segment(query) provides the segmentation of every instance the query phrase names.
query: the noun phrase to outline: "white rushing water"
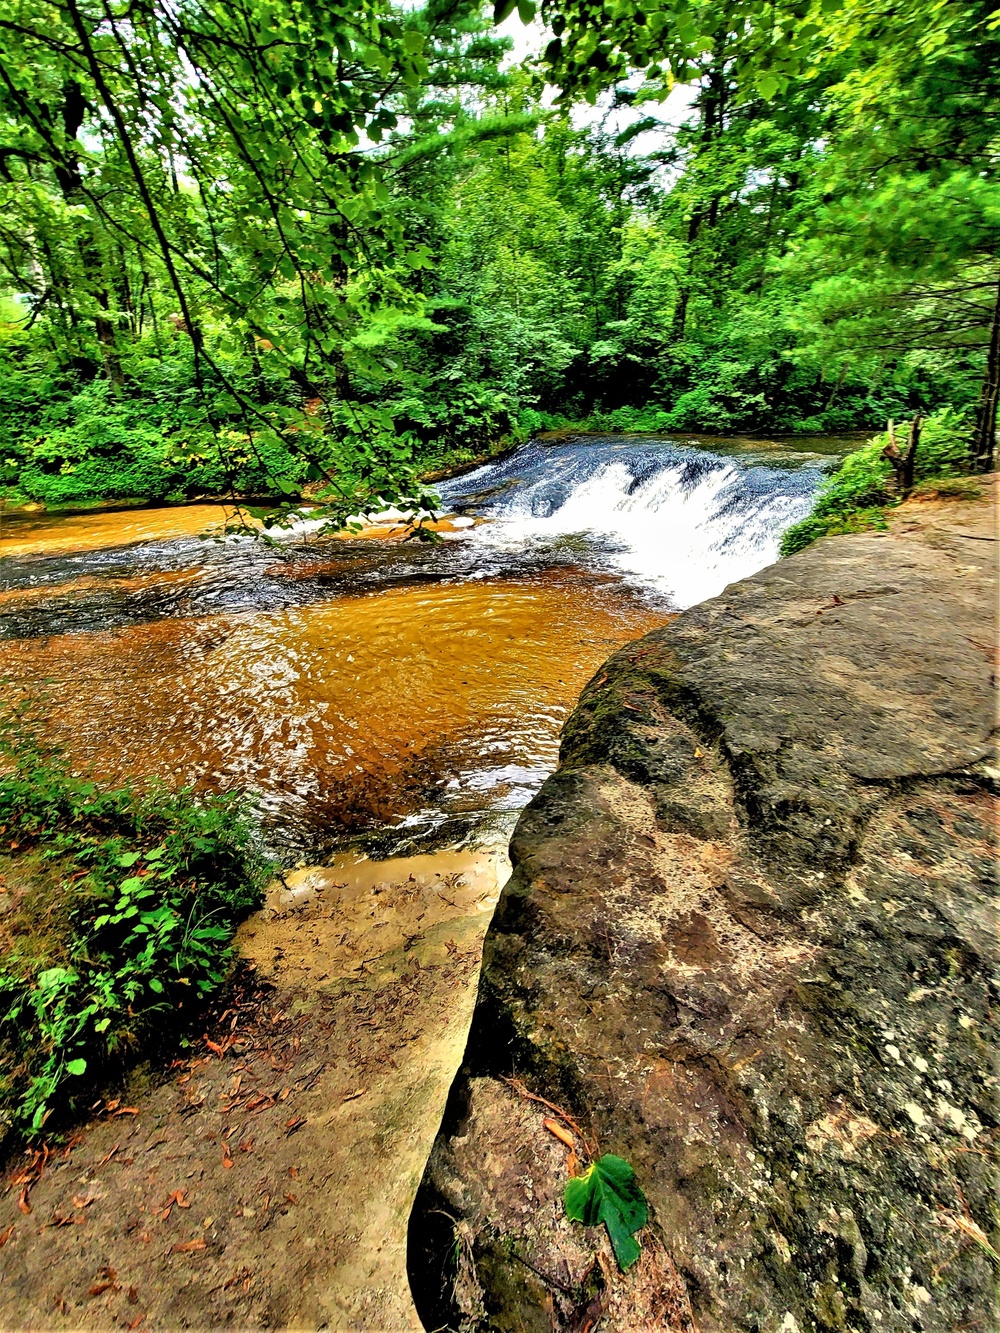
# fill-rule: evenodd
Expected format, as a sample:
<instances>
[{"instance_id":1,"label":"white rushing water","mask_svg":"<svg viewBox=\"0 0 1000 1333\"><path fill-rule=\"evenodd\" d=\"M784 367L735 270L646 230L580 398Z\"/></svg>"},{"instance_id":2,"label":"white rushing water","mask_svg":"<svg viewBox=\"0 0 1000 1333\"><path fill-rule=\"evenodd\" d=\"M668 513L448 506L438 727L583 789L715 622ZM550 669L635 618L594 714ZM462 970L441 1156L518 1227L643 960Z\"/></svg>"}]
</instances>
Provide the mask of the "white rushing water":
<instances>
[{"instance_id":1,"label":"white rushing water","mask_svg":"<svg viewBox=\"0 0 1000 1333\"><path fill-rule=\"evenodd\" d=\"M506 567L509 560L574 540L583 558L686 607L720 593L727 584L750 575L776 560L782 532L809 512L822 473L820 458L800 455L794 466L776 465L758 455L737 459L666 440L586 440L556 447L530 446L499 463L442 486L442 499L460 509L463 503L488 521L477 527L473 538L485 557L482 573L491 574L490 554Z\"/></svg>"}]
</instances>

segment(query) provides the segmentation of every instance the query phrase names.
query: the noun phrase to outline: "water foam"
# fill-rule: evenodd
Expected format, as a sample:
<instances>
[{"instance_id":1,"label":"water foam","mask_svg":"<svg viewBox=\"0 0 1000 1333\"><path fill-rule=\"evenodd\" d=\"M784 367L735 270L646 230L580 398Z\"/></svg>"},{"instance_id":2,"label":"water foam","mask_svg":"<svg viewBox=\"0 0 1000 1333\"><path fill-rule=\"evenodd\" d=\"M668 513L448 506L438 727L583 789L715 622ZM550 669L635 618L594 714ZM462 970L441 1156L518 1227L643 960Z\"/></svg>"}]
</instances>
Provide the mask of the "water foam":
<instances>
[{"instance_id":1,"label":"water foam","mask_svg":"<svg viewBox=\"0 0 1000 1333\"><path fill-rule=\"evenodd\" d=\"M530 446L494 468L484 468L445 489L450 501L486 496L475 508L488 522L475 529L475 540L489 553L540 550L576 538L585 558L684 607L717 595L730 583L753 574L777 559L782 531L808 513L821 472L817 462L794 468L770 466L757 459L733 459L666 441L589 441L553 448Z\"/></svg>"}]
</instances>

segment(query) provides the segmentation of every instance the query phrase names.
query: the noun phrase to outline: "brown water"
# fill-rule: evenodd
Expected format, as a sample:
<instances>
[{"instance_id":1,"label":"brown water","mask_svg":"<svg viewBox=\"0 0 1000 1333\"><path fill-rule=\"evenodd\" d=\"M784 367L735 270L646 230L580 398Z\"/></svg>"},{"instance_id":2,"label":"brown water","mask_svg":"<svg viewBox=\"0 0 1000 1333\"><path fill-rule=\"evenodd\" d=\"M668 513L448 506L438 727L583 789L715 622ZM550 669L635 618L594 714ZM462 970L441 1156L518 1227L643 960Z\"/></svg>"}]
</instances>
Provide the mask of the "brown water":
<instances>
[{"instance_id":1,"label":"brown water","mask_svg":"<svg viewBox=\"0 0 1000 1333\"><path fill-rule=\"evenodd\" d=\"M557 450L530 449L483 474L480 491L452 497L456 515L440 548L406 546L389 524L356 541L295 535L277 551L252 541L204 542L199 535L229 517L217 506L7 519L0 530L0 675L6 691L42 699L43 727L79 768L115 782L151 776L207 791L246 788L276 852L304 867L270 886L267 905L240 928L239 949L271 986L269 1008L294 1020L294 1036L275 1062L270 1039L240 1055L239 1073L224 1060L196 1059L182 1078L134 1098L135 1118L90 1126L68 1183L51 1175L34 1190L38 1215L70 1211L77 1180L100 1181L85 1227L51 1228L3 1250L24 1326L43 1324L64 1291L86 1291L109 1254L126 1267L115 1290L73 1308L78 1326L103 1329L135 1319L119 1292L136 1284L149 1326L332 1327L369 1331L420 1327L406 1282L406 1219L467 1038L485 930L507 868L503 828L556 764L559 729L587 679L614 649L666 620L673 606L696 600L774 558L775 527L798 517L815 481L754 463L755 471L668 442L588 441ZM187 1181L190 1212L160 1213L156 1245L135 1244L134 1201L174 1190ZM347 835L391 829L374 847L438 840L449 850L374 861L338 844ZM170 1243L194 1232L209 1240L194 1283ZM9 1191L10 1233L25 1224ZM240 1148L219 1159L218 1133ZM233 1285L233 1245L243 1266Z\"/></svg>"},{"instance_id":2,"label":"brown water","mask_svg":"<svg viewBox=\"0 0 1000 1333\"><path fill-rule=\"evenodd\" d=\"M150 776L203 791L245 788L262 817L268 839L286 860L324 856L347 836L393 829L410 839L461 833L478 819L522 808L556 762L559 730L585 682L613 650L667 620L672 609L711 595L775 558L780 528L807 512L823 463L815 448L763 443L589 437L548 447L531 444L509 458L443 486L442 544L404 543L398 523L372 528L363 539L321 536L308 523L271 546L249 539L205 540L234 515L224 505L5 515L0 526L0 673L15 693L43 698L46 734L65 749L74 767L115 783Z\"/></svg>"},{"instance_id":3,"label":"brown water","mask_svg":"<svg viewBox=\"0 0 1000 1333\"><path fill-rule=\"evenodd\" d=\"M526 577L381 588L273 611L204 615L164 615L110 628L13 638L0 645L1 670L20 692L44 694L49 736L67 749L74 766L114 782L151 775L206 791L248 787L282 842L312 853L346 832L413 821L418 826L451 814L522 804L555 761L560 726L584 683L610 651L666 619L612 578L565 566ZM42 612L58 604L66 617L111 613L116 595L191 588L204 571L151 569L124 577L97 577L86 564L77 577L4 591L4 610ZM135 515L98 515L71 518L73 541L85 550L113 542L116 518L124 541L135 539ZM296 563L280 562L270 577L292 585L335 565L324 542ZM193 509L160 511L147 525L161 538L190 533ZM65 550L66 534L52 522L33 536L33 555Z\"/></svg>"}]
</instances>

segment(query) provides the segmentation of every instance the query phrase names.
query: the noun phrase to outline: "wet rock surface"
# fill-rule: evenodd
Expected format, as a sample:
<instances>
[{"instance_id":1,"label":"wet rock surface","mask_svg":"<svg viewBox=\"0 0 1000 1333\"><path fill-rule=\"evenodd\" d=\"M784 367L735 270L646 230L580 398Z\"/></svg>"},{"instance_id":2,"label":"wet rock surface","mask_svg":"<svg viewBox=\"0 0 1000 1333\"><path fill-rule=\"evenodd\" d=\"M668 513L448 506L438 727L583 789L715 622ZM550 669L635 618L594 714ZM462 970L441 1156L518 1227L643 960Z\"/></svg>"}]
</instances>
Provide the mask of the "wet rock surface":
<instances>
[{"instance_id":1,"label":"wet rock surface","mask_svg":"<svg viewBox=\"0 0 1000 1333\"><path fill-rule=\"evenodd\" d=\"M889 533L829 539L706 602L615 655L589 685L565 730L560 766L522 816L511 847L515 870L490 929L472 1034L411 1224L410 1269L425 1327L515 1331L563 1329L928 1330L994 1327L998 1243L990 1024L997 949L994 778L989 749L994 710L995 509L985 503L904 506ZM620 1276L603 1234L565 1222L561 1210L567 1151L540 1123L547 1110L523 1091L565 1108L601 1146L631 1161L652 1205L641 1264Z\"/></svg>"}]
</instances>

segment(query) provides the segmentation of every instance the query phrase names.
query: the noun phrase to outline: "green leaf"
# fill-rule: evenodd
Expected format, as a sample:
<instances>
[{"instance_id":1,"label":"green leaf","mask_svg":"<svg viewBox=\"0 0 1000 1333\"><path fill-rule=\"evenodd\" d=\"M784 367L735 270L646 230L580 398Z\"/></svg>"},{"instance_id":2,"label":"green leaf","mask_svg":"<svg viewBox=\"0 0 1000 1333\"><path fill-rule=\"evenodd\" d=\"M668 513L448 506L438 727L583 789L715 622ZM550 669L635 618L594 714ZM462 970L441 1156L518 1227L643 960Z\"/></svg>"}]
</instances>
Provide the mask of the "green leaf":
<instances>
[{"instance_id":1,"label":"green leaf","mask_svg":"<svg viewBox=\"0 0 1000 1333\"><path fill-rule=\"evenodd\" d=\"M593 1163L583 1175L573 1178L566 1184L564 1196L566 1217L589 1226L605 1224L620 1270L626 1271L639 1257L640 1247L632 1234L646 1224L648 1217L647 1203L630 1163L612 1154L604 1154Z\"/></svg>"},{"instance_id":2,"label":"green leaf","mask_svg":"<svg viewBox=\"0 0 1000 1333\"><path fill-rule=\"evenodd\" d=\"M501 24L513 11L516 6L517 0L497 0L494 9L494 24Z\"/></svg>"},{"instance_id":3,"label":"green leaf","mask_svg":"<svg viewBox=\"0 0 1000 1333\"><path fill-rule=\"evenodd\" d=\"M773 75L765 74L758 81L758 90L763 98L768 101L772 99L778 90L779 85L778 81Z\"/></svg>"},{"instance_id":4,"label":"green leaf","mask_svg":"<svg viewBox=\"0 0 1000 1333\"><path fill-rule=\"evenodd\" d=\"M519 16L522 23L526 25L531 23L535 16L536 8L534 0L518 0L517 7Z\"/></svg>"},{"instance_id":5,"label":"green leaf","mask_svg":"<svg viewBox=\"0 0 1000 1333\"><path fill-rule=\"evenodd\" d=\"M77 1058L67 1063L65 1067L68 1074L78 1076L82 1075L86 1072L87 1066L87 1061L82 1058Z\"/></svg>"},{"instance_id":6,"label":"green leaf","mask_svg":"<svg viewBox=\"0 0 1000 1333\"><path fill-rule=\"evenodd\" d=\"M118 861L119 865L128 868L135 864L141 858L141 852L137 851L125 853L119 856Z\"/></svg>"}]
</instances>

